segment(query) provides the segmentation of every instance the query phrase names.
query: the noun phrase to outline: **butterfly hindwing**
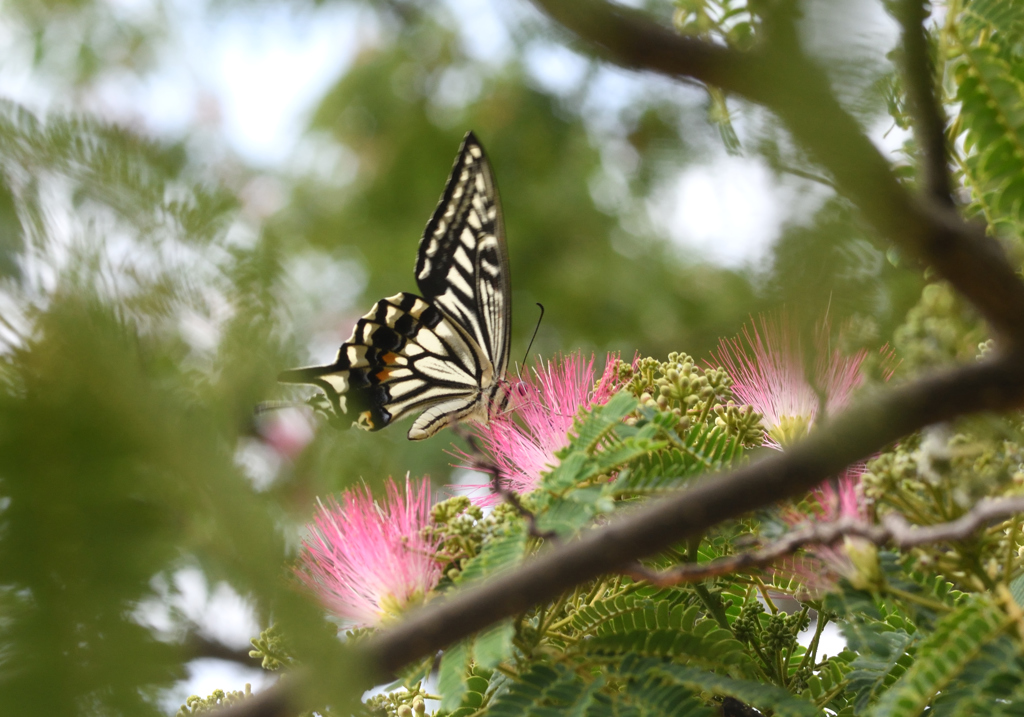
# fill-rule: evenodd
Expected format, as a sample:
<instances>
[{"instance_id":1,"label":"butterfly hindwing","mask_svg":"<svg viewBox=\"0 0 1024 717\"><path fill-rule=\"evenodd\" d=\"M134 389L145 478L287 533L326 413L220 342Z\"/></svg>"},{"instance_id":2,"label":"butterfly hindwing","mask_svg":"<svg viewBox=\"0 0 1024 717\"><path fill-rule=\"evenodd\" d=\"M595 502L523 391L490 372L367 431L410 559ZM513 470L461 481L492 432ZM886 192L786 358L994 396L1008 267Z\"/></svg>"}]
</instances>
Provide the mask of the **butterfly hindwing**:
<instances>
[{"instance_id":1,"label":"butterfly hindwing","mask_svg":"<svg viewBox=\"0 0 1024 717\"><path fill-rule=\"evenodd\" d=\"M381 300L359 320L332 364L286 371L279 376L281 382L313 384L323 390L333 418L346 419L367 430L377 430L413 412L422 411L409 432L409 439L427 438L451 422L467 419L486 420L507 366L510 325L509 272L500 207L491 169L475 136L468 133L443 194L421 240L415 273L423 298L406 292Z\"/></svg>"}]
</instances>

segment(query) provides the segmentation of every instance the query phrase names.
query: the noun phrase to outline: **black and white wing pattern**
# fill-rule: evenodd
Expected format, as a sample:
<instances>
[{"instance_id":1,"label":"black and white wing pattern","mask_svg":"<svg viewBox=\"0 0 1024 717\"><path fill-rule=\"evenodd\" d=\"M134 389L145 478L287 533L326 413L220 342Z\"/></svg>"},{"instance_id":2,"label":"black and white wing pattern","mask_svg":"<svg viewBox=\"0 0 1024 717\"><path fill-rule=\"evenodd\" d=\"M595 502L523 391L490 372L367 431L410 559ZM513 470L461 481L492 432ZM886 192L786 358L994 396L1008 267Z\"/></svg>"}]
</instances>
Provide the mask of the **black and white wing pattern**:
<instances>
[{"instance_id":1,"label":"black and white wing pattern","mask_svg":"<svg viewBox=\"0 0 1024 717\"><path fill-rule=\"evenodd\" d=\"M440 201L420 240L415 271L421 296L403 292L380 301L360 319L332 364L284 371L279 377L279 382L312 384L323 390L332 418L343 419L367 430L377 430L409 414L420 412L407 435L412 441L428 438L450 423L466 420L487 421L495 408L504 404L503 382L508 363L511 317L509 268L500 203L491 167L477 138L471 132L466 135Z\"/></svg>"}]
</instances>

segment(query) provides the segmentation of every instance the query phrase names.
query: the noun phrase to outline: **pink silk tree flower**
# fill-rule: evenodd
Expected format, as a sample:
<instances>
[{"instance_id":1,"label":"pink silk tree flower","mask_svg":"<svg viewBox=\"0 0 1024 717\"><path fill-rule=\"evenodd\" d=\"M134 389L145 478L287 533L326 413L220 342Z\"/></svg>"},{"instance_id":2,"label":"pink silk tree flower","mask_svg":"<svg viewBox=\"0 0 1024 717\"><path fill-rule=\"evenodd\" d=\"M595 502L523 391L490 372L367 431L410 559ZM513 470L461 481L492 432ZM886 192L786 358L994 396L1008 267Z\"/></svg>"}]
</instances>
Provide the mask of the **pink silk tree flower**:
<instances>
[{"instance_id":1,"label":"pink silk tree flower","mask_svg":"<svg viewBox=\"0 0 1024 717\"><path fill-rule=\"evenodd\" d=\"M864 349L848 357L828 346L828 323L821 326L814 359L806 366L800 340L784 313L776 317L762 316L740 335L720 342L716 358L734 381L732 391L741 402L751 405L762 415L767 430L764 445L781 450L805 437L819 418L820 408L831 414L846 408L853 393L862 384L861 367L869 353ZM808 556L784 560L776 570L794 577L814 596L832 589L839 577L845 577L856 583L869 581L874 551L864 540L852 538L839 545L814 547ZM846 469L838 479L825 482L813 490L806 500L813 506L807 515L793 508L784 513L784 519L793 526L808 522L832 522L842 519L865 520L864 504L860 494L860 479L865 467L863 461ZM881 350L887 380L894 369L892 351L885 347Z\"/></svg>"},{"instance_id":2,"label":"pink silk tree flower","mask_svg":"<svg viewBox=\"0 0 1024 717\"><path fill-rule=\"evenodd\" d=\"M819 409L823 404L827 413L832 414L848 405L852 393L862 382L860 368L869 353L863 349L848 357L827 345L827 323L820 333L824 340L820 342L813 364L805 368L800 338L791 327L785 313L777 317L760 315L760 331L755 321L734 338L720 340L716 358L719 365L727 371L734 382L732 390L739 401L750 405L763 416L767 431L765 445L778 449L790 445L806 436L818 418Z\"/></svg>"},{"instance_id":3,"label":"pink silk tree flower","mask_svg":"<svg viewBox=\"0 0 1024 717\"><path fill-rule=\"evenodd\" d=\"M416 486L406 477L404 491L390 478L387 483L387 498L383 505L377 504L367 486L357 486L343 493L340 501L330 498L325 505L321 503L309 528L310 535L303 543L296 574L332 613L358 627L377 627L422 601L440 580L443 566L436 556L440 541L426 538L423 531L430 521L431 495L429 480L424 479Z\"/></svg>"},{"instance_id":4,"label":"pink silk tree flower","mask_svg":"<svg viewBox=\"0 0 1024 717\"><path fill-rule=\"evenodd\" d=\"M835 589L839 578L846 578L858 588L869 588L877 578L877 550L873 544L860 537L846 537L841 544L817 545L808 550L807 555L785 559L773 570L777 573L795 579L803 586L803 592L814 599ZM863 463L850 467L838 481L828 481L813 490L806 501L811 503L810 512L805 514L794 508L784 511L783 519L794 528L810 521L832 523L840 520L867 521L865 506L860 494L860 477L864 469Z\"/></svg>"},{"instance_id":5,"label":"pink silk tree flower","mask_svg":"<svg viewBox=\"0 0 1024 717\"><path fill-rule=\"evenodd\" d=\"M595 376L594 357L584 362L581 352L576 352L534 368L510 386L510 410L493 417L488 424L474 427L476 435L498 469L504 486L518 494L530 493L539 485L542 474L559 464L554 454L569 444L569 433L579 412L607 402L619 387L614 371L616 356L608 353L604 370L599 378ZM491 505L500 501L500 497L489 492L471 499L478 505ZM472 469L472 457L459 451L460 458L466 459ZM463 486L474 489L489 488L489 486Z\"/></svg>"}]
</instances>

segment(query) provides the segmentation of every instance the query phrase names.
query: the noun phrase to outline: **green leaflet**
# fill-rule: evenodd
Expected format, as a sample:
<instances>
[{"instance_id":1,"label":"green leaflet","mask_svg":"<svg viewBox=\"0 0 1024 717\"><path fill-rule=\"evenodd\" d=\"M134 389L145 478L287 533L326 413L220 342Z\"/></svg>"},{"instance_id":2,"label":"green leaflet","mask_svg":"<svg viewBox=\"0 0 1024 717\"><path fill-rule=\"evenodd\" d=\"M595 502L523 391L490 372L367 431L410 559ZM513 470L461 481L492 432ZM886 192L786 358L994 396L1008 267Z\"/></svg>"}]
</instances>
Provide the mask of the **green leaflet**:
<instances>
[{"instance_id":1,"label":"green leaflet","mask_svg":"<svg viewBox=\"0 0 1024 717\"><path fill-rule=\"evenodd\" d=\"M847 647L857 657L849 663L848 688L853 694L853 700L858 712L863 710L869 703L901 677L912 662L916 643L918 638L907 630L900 619L893 620L896 625L890 623L889 616L884 616L871 593L854 589L843 581L843 592L827 595L824 607L836 613L840 621L840 629L847 642Z\"/></svg>"},{"instance_id":2,"label":"green leaflet","mask_svg":"<svg viewBox=\"0 0 1024 717\"><path fill-rule=\"evenodd\" d=\"M508 619L498 623L487 630L477 635L473 645L473 654L475 663L484 668L493 669L511 654L514 631L512 620Z\"/></svg>"},{"instance_id":3,"label":"green leaflet","mask_svg":"<svg viewBox=\"0 0 1024 717\"><path fill-rule=\"evenodd\" d=\"M1018 41L1024 33L1024 5L1014 0L971 0L963 10L964 18L964 26L966 30L977 32L981 30L986 30L998 32L1001 43L1008 46L1014 42Z\"/></svg>"},{"instance_id":4,"label":"green leaflet","mask_svg":"<svg viewBox=\"0 0 1024 717\"><path fill-rule=\"evenodd\" d=\"M537 665L509 687L508 691L498 697L487 713L489 717L562 717L569 715L592 717L612 717L628 715L638 717L710 717L715 713L703 704L688 687L653 671L649 663L634 664L635 669L615 669L615 676L619 687L611 691L599 691L606 685L603 673L588 675L586 680L563 665Z\"/></svg>"},{"instance_id":5,"label":"green leaflet","mask_svg":"<svg viewBox=\"0 0 1024 717\"><path fill-rule=\"evenodd\" d=\"M935 717L951 717L955 715L989 715L1012 710L1018 714L1024 711L1024 667L1015 641L1006 635L1002 635L995 640L983 646L975 658L966 665L957 679L934 700L929 713Z\"/></svg>"},{"instance_id":6,"label":"green leaflet","mask_svg":"<svg viewBox=\"0 0 1024 717\"><path fill-rule=\"evenodd\" d=\"M467 689L464 680L471 657L478 666L491 669L511 655L513 631L511 621L503 621L447 650L442 658L439 685L443 699L442 710L453 712L458 709L466 697ZM466 562L463 570L455 582L460 587L485 579L514 566L522 559L525 550L526 536L520 525L485 544L478 555Z\"/></svg>"},{"instance_id":7,"label":"green leaflet","mask_svg":"<svg viewBox=\"0 0 1024 717\"><path fill-rule=\"evenodd\" d=\"M638 403L637 399L625 391L621 391L615 395L603 406L595 407L579 427L577 438L572 442L574 446L587 452L593 452L600 441L621 422L624 417L635 409Z\"/></svg>"},{"instance_id":8,"label":"green leaflet","mask_svg":"<svg viewBox=\"0 0 1024 717\"><path fill-rule=\"evenodd\" d=\"M177 235L184 240L199 243L209 241L224 227L228 219L227 214L238 202L227 190L193 185L183 194L179 185L183 155L113 126L82 116L48 114L43 121L16 103L4 100L0 104L0 171L10 165L37 166L41 163L70 180L75 191L103 203L144 230L140 236L147 237L153 229L172 220L182 231ZM21 198L33 204L27 210L37 212L36 199L26 194Z\"/></svg>"},{"instance_id":9,"label":"green leaflet","mask_svg":"<svg viewBox=\"0 0 1024 717\"><path fill-rule=\"evenodd\" d=\"M677 630L692 630L699 613L698 606L673 605L669 600L654 601L647 599L641 599L634 595L624 595L608 600L600 601L582 608L573 616L572 627L583 634L613 634L635 629L640 625Z\"/></svg>"},{"instance_id":10,"label":"green leaflet","mask_svg":"<svg viewBox=\"0 0 1024 717\"><path fill-rule=\"evenodd\" d=\"M630 677L621 693L617 695L615 702L608 700L608 709L587 712L595 717L618 715L634 715L638 717L710 717L716 713L704 704L688 687L668 679L653 671L649 671L639 678Z\"/></svg>"},{"instance_id":11,"label":"green leaflet","mask_svg":"<svg viewBox=\"0 0 1024 717\"><path fill-rule=\"evenodd\" d=\"M1010 582L1008 588L1015 601L1019 605L1024 606L1024 575L1021 575Z\"/></svg>"},{"instance_id":12,"label":"green leaflet","mask_svg":"<svg viewBox=\"0 0 1024 717\"><path fill-rule=\"evenodd\" d=\"M718 426L695 425L683 439L674 433L670 434L674 439L670 449L644 455L630 465L629 469L623 472L611 487L614 495L649 495L679 488L690 478L701 474L719 471L733 464L742 454L742 445Z\"/></svg>"},{"instance_id":13,"label":"green leaflet","mask_svg":"<svg viewBox=\"0 0 1024 717\"><path fill-rule=\"evenodd\" d=\"M526 535L521 525L516 525L503 534L485 543L479 554L466 562L456 582L460 587L470 583L490 577L499 572L515 566L523 557L526 546Z\"/></svg>"},{"instance_id":14,"label":"green leaflet","mask_svg":"<svg viewBox=\"0 0 1024 717\"><path fill-rule=\"evenodd\" d=\"M806 694L809 694L816 703L820 703L846 681L850 670L850 663L855 657L853 653L848 650L844 650L839 655L829 658L816 673L808 677ZM844 695L841 693L836 697L819 706L828 706L837 710L845 705Z\"/></svg>"},{"instance_id":15,"label":"green leaflet","mask_svg":"<svg viewBox=\"0 0 1024 717\"><path fill-rule=\"evenodd\" d=\"M537 664L509 686L508 690L497 698L487 711L488 717L534 717L561 716L583 696L594 693L575 674L562 665L553 665Z\"/></svg>"},{"instance_id":16,"label":"green leaflet","mask_svg":"<svg viewBox=\"0 0 1024 717\"><path fill-rule=\"evenodd\" d=\"M987 43L975 46L962 44L962 58L955 70L957 85L956 99L962 103L961 117L967 131L964 144L968 172L990 219L996 223L1008 220L1019 222L1024 218L1024 84L1006 59L1000 57L994 44Z\"/></svg>"},{"instance_id":17,"label":"green leaflet","mask_svg":"<svg viewBox=\"0 0 1024 717\"><path fill-rule=\"evenodd\" d=\"M917 659L902 678L873 706L870 715L901 717L920 714L939 692L946 688L980 652L985 645L995 640L1007 626L1007 616L997 607L984 598L976 597L941 619L934 632L921 642Z\"/></svg>"},{"instance_id":18,"label":"green leaflet","mask_svg":"<svg viewBox=\"0 0 1024 717\"><path fill-rule=\"evenodd\" d=\"M813 717L819 713L813 703L793 695L786 690L778 687L748 680L740 680L677 664L653 661L641 662L628 658L623 662L622 671L639 671L643 665L647 665L647 674L659 676L666 680L685 687L696 692L709 692L717 696L726 696L735 698L746 704L762 711L769 710L777 715L791 717Z\"/></svg>"},{"instance_id":19,"label":"green leaflet","mask_svg":"<svg viewBox=\"0 0 1024 717\"><path fill-rule=\"evenodd\" d=\"M637 400L627 393L621 391L606 404L581 417L577 424L578 434L561 453L559 465L543 478L540 491L535 495L539 528L562 535L572 535L598 515L613 512L616 500L637 497L680 487L688 478L727 467L743 453L740 443L719 427L701 424L694 427L682 438L675 431L679 416L646 408L640 411L641 417L634 426L622 423L622 418L637 409ZM616 475L616 480L609 484L606 477Z\"/></svg>"},{"instance_id":20,"label":"green leaflet","mask_svg":"<svg viewBox=\"0 0 1024 717\"><path fill-rule=\"evenodd\" d=\"M636 655L684 658L691 663L737 675L752 676L756 673L756 666L741 642L734 637L731 631L720 628L714 621L705 619L696 623L697 608L678 605L670 609L664 602L643 605L639 610L622 610L597 626L596 635L578 645L577 650L582 654L603 655Z\"/></svg>"},{"instance_id":21,"label":"green leaflet","mask_svg":"<svg viewBox=\"0 0 1024 717\"><path fill-rule=\"evenodd\" d=\"M446 649L440 662L438 687L441 697L441 709L450 713L459 708L467 691L467 674L470 662L470 641L462 641Z\"/></svg>"}]
</instances>

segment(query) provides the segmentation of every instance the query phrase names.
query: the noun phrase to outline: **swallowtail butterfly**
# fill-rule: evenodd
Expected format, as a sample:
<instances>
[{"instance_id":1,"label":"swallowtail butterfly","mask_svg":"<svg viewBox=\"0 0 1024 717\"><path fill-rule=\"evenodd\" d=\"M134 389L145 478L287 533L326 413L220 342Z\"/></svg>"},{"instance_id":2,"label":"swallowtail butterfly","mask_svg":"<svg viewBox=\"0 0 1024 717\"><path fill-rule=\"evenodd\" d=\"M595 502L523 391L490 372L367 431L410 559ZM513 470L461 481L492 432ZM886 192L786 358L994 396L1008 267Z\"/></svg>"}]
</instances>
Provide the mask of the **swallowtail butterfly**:
<instances>
[{"instance_id":1,"label":"swallowtail butterfly","mask_svg":"<svg viewBox=\"0 0 1024 717\"><path fill-rule=\"evenodd\" d=\"M323 390L331 419L346 419L367 430L377 430L413 412L421 412L409 431L409 439L418 440L430 437L450 423L466 420L484 421L508 399L502 387L508 362L511 317L509 268L500 203L491 167L477 138L470 131L465 137L442 196L419 242L415 275L422 296L403 292L379 301L357 323L349 339L341 347L333 364L295 369L280 373L279 382L312 384Z\"/></svg>"}]
</instances>

